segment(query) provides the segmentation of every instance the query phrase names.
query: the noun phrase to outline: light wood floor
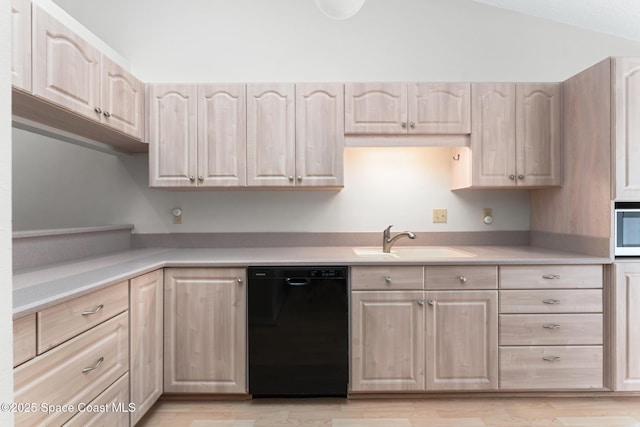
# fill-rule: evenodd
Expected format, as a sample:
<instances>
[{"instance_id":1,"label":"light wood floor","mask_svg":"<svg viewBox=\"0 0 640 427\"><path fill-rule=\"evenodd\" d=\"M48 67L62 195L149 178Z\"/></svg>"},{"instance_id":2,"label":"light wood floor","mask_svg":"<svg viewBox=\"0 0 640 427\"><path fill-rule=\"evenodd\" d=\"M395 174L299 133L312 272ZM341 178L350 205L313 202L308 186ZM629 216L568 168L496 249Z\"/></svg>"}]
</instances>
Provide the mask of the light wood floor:
<instances>
[{"instance_id":1,"label":"light wood floor","mask_svg":"<svg viewBox=\"0 0 640 427\"><path fill-rule=\"evenodd\" d=\"M640 427L640 397L522 398L472 398L401 399L397 400L379 399L351 400L332 398L310 399L259 399L244 401L173 401L165 400L158 402L137 426L154 427L262 427L295 426L314 427L318 426L337 427L481 427L490 426L509 427L532 426L536 427L559 426L584 427Z\"/></svg>"}]
</instances>

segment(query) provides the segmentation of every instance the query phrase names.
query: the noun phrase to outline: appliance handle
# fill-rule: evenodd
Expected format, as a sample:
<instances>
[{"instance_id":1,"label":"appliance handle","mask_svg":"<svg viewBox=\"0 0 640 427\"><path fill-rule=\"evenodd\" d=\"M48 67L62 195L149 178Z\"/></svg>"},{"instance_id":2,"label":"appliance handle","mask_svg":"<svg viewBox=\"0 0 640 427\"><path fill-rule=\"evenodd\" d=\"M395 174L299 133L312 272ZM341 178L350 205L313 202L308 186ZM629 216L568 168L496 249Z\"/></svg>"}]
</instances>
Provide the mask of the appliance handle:
<instances>
[{"instance_id":1,"label":"appliance handle","mask_svg":"<svg viewBox=\"0 0 640 427\"><path fill-rule=\"evenodd\" d=\"M310 285L310 281L307 279L298 279L286 278L286 283L291 286L305 286Z\"/></svg>"}]
</instances>

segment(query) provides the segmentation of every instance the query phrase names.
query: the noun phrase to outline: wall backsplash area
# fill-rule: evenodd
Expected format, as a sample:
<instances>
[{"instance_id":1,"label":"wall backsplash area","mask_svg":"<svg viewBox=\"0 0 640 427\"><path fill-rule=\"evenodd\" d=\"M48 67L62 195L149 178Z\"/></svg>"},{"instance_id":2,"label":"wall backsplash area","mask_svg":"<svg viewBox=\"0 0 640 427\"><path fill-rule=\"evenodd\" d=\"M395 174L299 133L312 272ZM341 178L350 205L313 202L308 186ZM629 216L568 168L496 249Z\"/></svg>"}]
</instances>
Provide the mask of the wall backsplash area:
<instances>
[{"instance_id":1,"label":"wall backsplash area","mask_svg":"<svg viewBox=\"0 0 640 427\"><path fill-rule=\"evenodd\" d=\"M345 188L341 191L223 191L171 191L148 188L148 161L146 155L118 156L95 151L14 129L13 140L14 231L22 230L118 224L135 224L134 233L304 232L378 232L391 223L398 229L410 229L414 231L456 231L529 230L529 195L527 191L499 190L449 191L451 152L446 148L346 148L345 153ZM448 223L433 225L431 210L441 208L448 209ZM493 208L495 221L490 227L482 223L482 208ZM183 209L183 225L173 225L171 210L176 207Z\"/></svg>"}]
</instances>

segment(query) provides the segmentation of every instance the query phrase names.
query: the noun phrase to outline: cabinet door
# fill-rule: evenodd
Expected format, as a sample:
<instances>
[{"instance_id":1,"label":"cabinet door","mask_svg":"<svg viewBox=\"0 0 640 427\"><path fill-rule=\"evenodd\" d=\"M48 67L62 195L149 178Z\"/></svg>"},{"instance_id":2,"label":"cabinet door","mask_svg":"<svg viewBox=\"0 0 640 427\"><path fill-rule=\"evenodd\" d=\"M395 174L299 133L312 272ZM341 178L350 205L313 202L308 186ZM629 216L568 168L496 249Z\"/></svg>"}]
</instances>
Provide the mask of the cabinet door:
<instances>
[{"instance_id":1,"label":"cabinet door","mask_svg":"<svg viewBox=\"0 0 640 427\"><path fill-rule=\"evenodd\" d=\"M640 58L614 58L613 63L614 92L613 113L615 148L615 200L621 200L636 201L640 199L640 147L640 89Z\"/></svg>"},{"instance_id":2,"label":"cabinet door","mask_svg":"<svg viewBox=\"0 0 640 427\"><path fill-rule=\"evenodd\" d=\"M391 291L379 292L351 292L351 391L401 391L424 390L424 368L425 364L424 351L424 293L420 291L395 292Z\"/></svg>"},{"instance_id":3,"label":"cabinet door","mask_svg":"<svg viewBox=\"0 0 640 427\"><path fill-rule=\"evenodd\" d=\"M99 121L101 115L94 110L100 105L100 52L88 43L38 7L33 5L33 94L39 96L79 114Z\"/></svg>"},{"instance_id":4,"label":"cabinet door","mask_svg":"<svg viewBox=\"0 0 640 427\"><path fill-rule=\"evenodd\" d=\"M137 410L131 413L131 425L135 425L162 394L163 389L163 270L157 270L130 280L130 390L131 402L135 404Z\"/></svg>"},{"instance_id":5,"label":"cabinet door","mask_svg":"<svg viewBox=\"0 0 640 427\"><path fill-rule=\"evenodd\" d=\"M295 186L295 92L293 84L249 84L247 88L247 180L249 186Z\"/></svg>"},{"instance_id":6,"label":"cabinet door","mask_svg":"<svg viewBox=\"0 0 640 427\"><path fill-rule=\"evenodd\" d=\"M616 296L615 303L616 310L615 315L616 329L614 390L623 390L636 391L640 390L640 263L615 263L616 278L615 291Z\"/></svg>"},{"instance_id":7,"label":"cabinet door","mask_svg":"<svg viewBox=\"0 0 640 427\"><path fill-rule=\"evenodd\" d=\"M561 87L559 83L533 83L529 84L517 84L516 89L516 181L519 186L547 186L560 185L561 175L561 139L560 108Z\"/></svg>"},{"instance_id":8,"label":"cabinet door","mask_svg":"<svg viewBox=\"0 0 640 427\"><path fill-rule=\"evenodd\" d=\"M197 87L193 85L160 85L147 85L149 124L148 134L149 140L149 186L154 187L196 187L197 163Z\"/></svg>"},{"instance_id":9,"label":"cabinet door","mask_svg":"<svg viewBox=\"0 0 640 427\"><path fill-rule=\"evenodd\" d=\"M497 291L441 291L439 292L426 292L427 308L426 333L427 337L426 374L426 390L489 390L498 388L498 334Z\"/></svg>"},{"instance_id":10,"label":"cabinet door","mask_svg":"<svg viewBox=\"0 0 640 427\"><path fill-rule=\"evenodd\" d=\"M345 83L345 134L407 134L407 83Z\"/></svg>"},{"instance_id":11,"label":"cabinet door","mask_svg":"<svg viewBox=\"0 0 640 427\"><path fill-rule=\"evenodd\" d=\"M344 118L344 102L343 85L338 83L308 83L296 85L296 185L303 186L328 186L337 187L343 185Z\"/></svg>"},{"instance_id":12,"label":"cabinet door","mask_svg":"<svg viewBox=\"0 0 640 427\"><path fill-rule=\"evenodd\" d=\"M102 75L101 79L102 85L101 100L100 104L102 112L101 121L113 128L139 139L143 137L143 121L144 87L140 81L106 56L102 55Z\"/></svg>"},{"instance_id":13,"label":"cabinet door","mask_svg":"<svg viewBox=\"0 0 640 427\"><path fill-rule=\"evenodd\" d=\"M165 268L165 290L164 391L170 393L246 393L246 294L245 277L245 269L199 268Z\"/></svg>"},{"instance_id":14,"label":"cabinet door","mask_svg":"<svg viewBox=\"0 0 640 427\"><path fill-rule=\"evenodd\" d=\"M245 84L200 84L198 90L198 186L221 187L238 187L246 185L246 101Z\"/></svg>"},{"instance_id":15,"label":"cabinet door","mask_svg":"<svg viewBox=\"0 0 640 427\"><path fill-rule=\"evenodd\" d=\"M11 70L13 86L31 92L31 0L11 0L12 32L12 63Z\"/></svg>"},{"instance_id":16,"label":"cabinet door","mask_svg":"<svg viewBox=\"0 0 640 427\"><path fill-rule=\"evenodd\" d=\"M409 83L408 88L408 110L409 126L408 133L413 134L470 134L470 83Z\"/></svg>"},{"instance_id":17,"label":"cabinet door","mask_svg":"<svg viewBox=\"0 0 640 427\"><path fill-rule=\"evenodd\" d=\"M472 167L472 181L474 186L482 187L511 186L515 185L516 170L515 159L515 85L510 83L480 83L472 85L472 113L473 117L471 137Z\"/></svg>"}]
</instances>

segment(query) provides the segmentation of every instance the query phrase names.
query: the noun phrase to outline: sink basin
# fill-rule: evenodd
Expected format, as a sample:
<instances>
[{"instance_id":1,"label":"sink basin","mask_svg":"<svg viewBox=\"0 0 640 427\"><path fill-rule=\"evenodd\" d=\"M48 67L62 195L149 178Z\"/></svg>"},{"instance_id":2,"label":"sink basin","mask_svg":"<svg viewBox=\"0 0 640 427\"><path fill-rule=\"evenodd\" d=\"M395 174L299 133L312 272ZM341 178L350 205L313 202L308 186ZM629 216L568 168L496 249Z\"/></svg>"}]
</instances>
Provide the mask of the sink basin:
<instances>
[{"instance_id":1,"label":"sink basin","mask_svg":"<svg viewBox=\"0 0 640 427\"><path fill-rule=\"evenodd\" d=\"M474 254L459 250L446 247L430 246L410 246L406 247L396 247L392 248L390 253L383 253L382 248L374 247L357 247L353 249L354 253L358 256L363 257L381 259L416 259L439 258L450 258L471 257L475 256Z\"/></svg>"}]
</instances>

